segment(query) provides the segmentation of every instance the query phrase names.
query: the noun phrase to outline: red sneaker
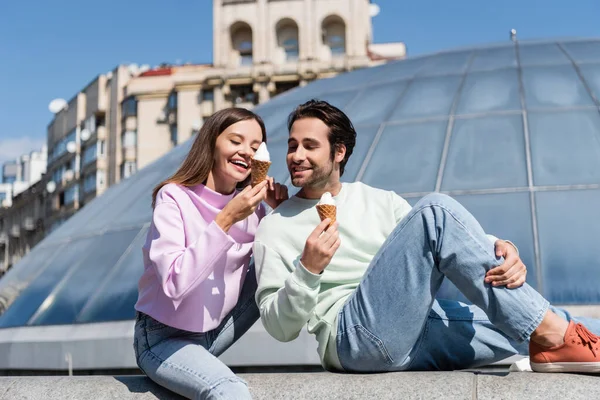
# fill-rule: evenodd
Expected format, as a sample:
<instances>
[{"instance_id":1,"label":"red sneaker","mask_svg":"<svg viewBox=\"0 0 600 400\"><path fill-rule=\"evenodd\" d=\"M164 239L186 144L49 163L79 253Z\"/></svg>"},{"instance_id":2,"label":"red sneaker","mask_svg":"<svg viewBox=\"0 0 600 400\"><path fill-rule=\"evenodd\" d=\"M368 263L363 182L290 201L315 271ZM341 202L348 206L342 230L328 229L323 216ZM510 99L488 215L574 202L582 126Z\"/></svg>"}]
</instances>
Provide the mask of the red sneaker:
<instances>
[{"instance_id":1,"label":"red sneaker","mask_svg":"<svg viewBox=\"0 0 600 400\"><path fill-rule=\"evenodd\" d=\"M581 324L570 321L564 340L564 344L553 347L544 347L530 340L529 347L531 370L538 372L569 372L592 373L600 373L600 337L593 334L586 327Z\"/></svg>"}]
</instances>

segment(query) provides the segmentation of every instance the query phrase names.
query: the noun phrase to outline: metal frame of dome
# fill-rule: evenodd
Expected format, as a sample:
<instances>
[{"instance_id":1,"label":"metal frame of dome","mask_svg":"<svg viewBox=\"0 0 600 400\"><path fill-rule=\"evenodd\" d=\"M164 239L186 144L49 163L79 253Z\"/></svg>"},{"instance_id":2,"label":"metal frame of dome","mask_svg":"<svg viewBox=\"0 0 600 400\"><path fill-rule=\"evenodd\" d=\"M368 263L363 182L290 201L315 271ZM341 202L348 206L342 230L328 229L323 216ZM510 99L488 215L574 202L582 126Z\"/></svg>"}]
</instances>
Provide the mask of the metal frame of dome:
<instances>
[{"instance_id":1,"label":"metal frame of dome","mask_svg":"<svg viewBox=\"0 0 600 400\"><path fill-rule=\"evenodd\" d=\"M598 313L598 308L584 308L600 302L600 276L593 238L600 236L600 228L588 222L600 219L599 207L584 207L600 201L600 38L550 41L520 42L458 49L410 58L321 80L283 94L256 108L267 124L270 154L282 154L281 159L273 159L272 173L281 182L288 178L283 158L287 145L287 115L298 104L314 97L329 101L346 111L360 134L345 177L396 191L412 202L434 190L455 196L473 212L488 232L515 241L530 271L529 282L557 304L583 306L586 313ZM0 317L0 349L14 355L0 369L65 365L55 353L57 344L73 348L83 366L91 367L134 367L132 355L112 354L131 343L133 306L137 293L137 279L142 270L140 249L151 219L150 198L152 186L175 171L191 145L189 141L98 197L41 242L0 280L0 296L11 304ZM286 344L275 356L263 349L279 347L258 325L224 357L230 364L317 363L308 335L304 335L294 344ZM461 297L451 285L444 285L443 295ZM37 357L24 345L38 345ZM31 341L14 341L26 332ZM65 339L80 338L76 345L67 343ZM38 354L45 340L44 357Z\"/></svg>"}]
</instances>

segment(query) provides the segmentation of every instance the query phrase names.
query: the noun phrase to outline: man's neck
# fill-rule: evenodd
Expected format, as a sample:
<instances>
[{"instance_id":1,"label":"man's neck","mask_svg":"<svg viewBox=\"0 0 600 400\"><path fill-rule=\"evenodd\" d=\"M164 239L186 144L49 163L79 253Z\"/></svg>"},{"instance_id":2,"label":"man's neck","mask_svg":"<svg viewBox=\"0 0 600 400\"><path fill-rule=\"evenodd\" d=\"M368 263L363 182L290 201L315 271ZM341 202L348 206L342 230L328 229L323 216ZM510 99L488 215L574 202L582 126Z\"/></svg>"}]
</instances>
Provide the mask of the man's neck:
<instances>
[{"instance_id":1,"label":"man's neck","mask_svg":"<svg viewBox=\"0 0 600 400\"><path fill-rule=\"evenodd\" d=\"M338 179L338 181L331 183L326 184L325 186L313 187L303 187L296 195L297 197L307 199L320 199L323 194L327 192L331 193L332 196L337 196L342 188L342 184Z\"/></svg>"}]
</instances>

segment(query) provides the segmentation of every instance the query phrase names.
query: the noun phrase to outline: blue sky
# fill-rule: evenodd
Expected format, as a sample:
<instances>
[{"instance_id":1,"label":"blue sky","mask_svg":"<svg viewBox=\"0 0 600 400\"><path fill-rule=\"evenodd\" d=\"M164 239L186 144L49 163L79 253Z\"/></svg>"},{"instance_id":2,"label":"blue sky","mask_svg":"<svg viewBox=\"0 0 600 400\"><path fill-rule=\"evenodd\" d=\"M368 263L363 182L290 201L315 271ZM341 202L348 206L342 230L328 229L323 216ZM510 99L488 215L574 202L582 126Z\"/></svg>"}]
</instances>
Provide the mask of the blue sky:
<instances>
[{"instance_id":1,"label":"blue sky","mask_svg":"<svg viewBox=\"0 0 600 400\"><path fill-rule=\"evenodd\" d=\"M0 2L0 163L40 146L45 142L46 128L52 117L46 105L55 97L70 98L90 82L97 74L107 72L120 63L132 63L156 65L162 62L212 62L212 0L105 0L98 2L87 0L6 0ZM600 37L600 0L575 0L570 3L553 0L453 0L408 1L396 0L374 0L381 8L381 13L373 19L374 42L405 41L410 56L456 47L508 40L509 29L516 28L520 39L563 37Z\"/></svg>"}]
</instances>

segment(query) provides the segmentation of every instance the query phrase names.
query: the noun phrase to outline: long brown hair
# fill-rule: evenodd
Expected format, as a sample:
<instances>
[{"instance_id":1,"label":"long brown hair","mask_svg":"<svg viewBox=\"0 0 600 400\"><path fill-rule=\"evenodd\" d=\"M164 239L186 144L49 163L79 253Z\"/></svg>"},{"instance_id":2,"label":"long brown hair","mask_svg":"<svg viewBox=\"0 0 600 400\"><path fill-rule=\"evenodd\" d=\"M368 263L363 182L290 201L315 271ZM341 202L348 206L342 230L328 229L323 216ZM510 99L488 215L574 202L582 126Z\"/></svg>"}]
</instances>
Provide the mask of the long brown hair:
<instances>
[{"instance_id":1,"label":"long brown hair","mask_svg":"<svg viewBox=\"0 0 600 400\"><path fill-rule=\"evenodd\" d=\"M173 183L189 187L205 183L212 168L214 163L214 155L217 137L230 126L241 121L254 119L260 126L262 133L262 139L265 143L267 139L265 126L261 117L246 109L242 108L228 108L216 112L207 119L198 133L186 158L175 174L165 180L154 188L152 196L152 207L155 207L157 194L162 187L167 184ZM246 186L249 178L244 182L240 183L238 187Z\"/></svg>"}]
</instances>

